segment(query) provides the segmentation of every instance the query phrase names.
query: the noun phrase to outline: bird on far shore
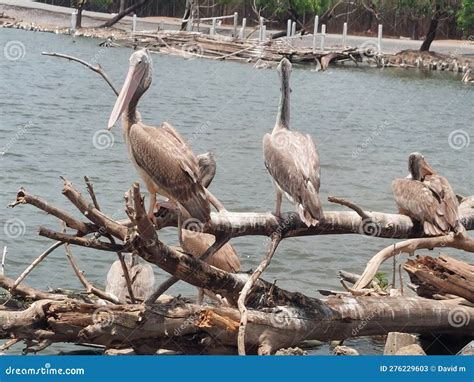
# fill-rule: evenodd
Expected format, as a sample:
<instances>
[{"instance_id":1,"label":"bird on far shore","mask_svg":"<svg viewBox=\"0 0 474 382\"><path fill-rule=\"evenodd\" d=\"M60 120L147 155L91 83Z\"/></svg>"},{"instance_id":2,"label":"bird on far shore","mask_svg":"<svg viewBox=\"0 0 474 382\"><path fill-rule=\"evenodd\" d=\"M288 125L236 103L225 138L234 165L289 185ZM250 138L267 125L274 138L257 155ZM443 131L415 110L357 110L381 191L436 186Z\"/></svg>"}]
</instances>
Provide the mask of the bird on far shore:
<instances>
[{"instance_id":1,"label":"bird on far shore","mask_svg":"<svg viewBox=\"0 0 474 382\"><path fill-rule=\"evenodd\" d=\"M407 178L401 179L395 179L392 183L392 187L395 200L399 208L400 213L408 216L422 225L424 233L428 236L437 236L449 234L450 232L459 233L464 231L464 227L460 224L458 210L459 202L447 179L437 174L427 162L422 154L416 152L409 155L408 166L409 174Z\"/></svg>"},{"instance_id":2,"label":"bird on far shore","mask_svg":"<svg viewBox=\"0 0 474 382\"><path fill-rule=\"evenodd\" d=\"M319 196L320 180L320 165L319 156L315 145L310 135L290 130L290 88L289 79L292 68L289 59L283 58L277 68L281 83L281 92L280 103L275 126L271 134L267 133L263 139L263 149L265 164L274 181L276 189L276 206L275 215L279 217L281 213L282 196L283 192L289 200L294 203L301 220L308 226L316 225L323 217L323 212Z\"/></svg>"}]
</instances>

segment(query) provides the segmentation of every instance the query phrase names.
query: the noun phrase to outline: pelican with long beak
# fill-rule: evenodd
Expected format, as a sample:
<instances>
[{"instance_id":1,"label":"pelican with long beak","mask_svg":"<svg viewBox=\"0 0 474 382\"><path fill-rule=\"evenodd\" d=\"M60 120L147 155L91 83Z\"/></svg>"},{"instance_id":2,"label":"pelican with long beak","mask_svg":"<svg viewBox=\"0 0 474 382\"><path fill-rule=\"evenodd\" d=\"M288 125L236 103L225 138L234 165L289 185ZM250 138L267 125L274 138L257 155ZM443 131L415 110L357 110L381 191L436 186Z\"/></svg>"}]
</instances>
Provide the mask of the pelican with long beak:
<instances>
[{"instance_id":1,"label":"pelican with long beak","mask_svg":"<svg viewBox=\"0 0 474 382\"><path fill-rule=\"evenodd\" d=\"M152 82L152 61L147 49L135 51L131 56L129 70L126 78L109 119L108 125L109 131L121 115L124 137L130 157L139 174L144 181L150 194L149 215L154 221L153 213L156 205L157 193L182 206L190 216L204 224L210 220L210 204L200 180L200 174L197 158L181 136L171 125L165 122L159 127L148 126L143 123L137 110L137 104Z\"/></svg>"},{"instance_id":2,"label":"pelican with long beak","mask_svg":"<svg viewBox=\"0 0 474 382\"><path fill-rule=\"evenodd\" d=\"M424 232L427 236L438 236L445 235L451 232L459 233L464 231L464 227L460 224L458 210L459 205L458 200L447 179L437 174L427 162L422 154L416 152L409 155L408 164L409 174L407 178L401 179L395 179L392 183L392 187L395 200L399 208L400 213L408 216L422 225Z\"/></svg>"},{"instance_id":3,"label":"pelican with long beak","mask_svg":"<svg viewBox=\"0 0 474 382\"><path fill-rule=\"evenodd\" d=\"M263 147L265 164L275 183L276 189L276 216L280 216L283 192L289 200L294 203L301 220L308 226L316 225L323 217L321 203L319 198L320 178L320 167L319 156L315 145L310 135L290 130L290 91L289 79L292 68L290 61L284 58L277 67L281 82L281 98L275 126L271 134L265 134L263 141Z\"/></svg>"}]
</instances>

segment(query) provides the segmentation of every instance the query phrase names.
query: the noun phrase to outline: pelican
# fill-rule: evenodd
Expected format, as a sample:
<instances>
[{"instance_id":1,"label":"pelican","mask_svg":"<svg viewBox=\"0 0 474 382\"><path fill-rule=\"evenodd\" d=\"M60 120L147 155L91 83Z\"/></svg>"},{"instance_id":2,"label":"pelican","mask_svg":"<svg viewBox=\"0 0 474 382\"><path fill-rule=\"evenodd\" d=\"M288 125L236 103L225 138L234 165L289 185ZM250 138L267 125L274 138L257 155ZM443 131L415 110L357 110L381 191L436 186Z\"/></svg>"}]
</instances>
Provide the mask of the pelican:
<instances>
[{"instance_id":1,"label":"pelican","mask_svg":"<svg viewBox=\"0 0 474 382\"><path fill-rule=\"evenodd\" d=\"M180 243L182 248L185 252L197 257L202 256L206 251L215 241L215 236L205 233L182 229L180 237ZM240 260L233 246L227 242L222 248L205 261L210 265L230 273L235 273L240 271ZM217 166L214 155L210 153L198 155L198 160L200 172L200 178L203 186L207 189L215 176ZM198 288L199 293L197 303L201 304L205 293L214 297L212 293Z\"/></svg>"},{"instance_id":2,"label":"pelican","mask_svg":"<svg viewBox=\"0 0 474 382\"><path fill-rule=\"evenodd\" d=\"M409 175L404 179L395 179L392 183L393 193L401 214L407 215L419 223L423 226L424 232L427 236L438 236L447 234L450 232L462 232L463 228L459 221L458 210L458 200L449 183L445 178L437 174L427 162L422 154L416 152L409 155L408 163Z\"/></svg>"},{"instance_id":3,"label":"pelican","mask_svg":"<svg viewBox=\"0 0 474 382\"><path fill-rule=\"evenodd\" d=\"M472 72L470 68L468 68L462 78L462 83L474 83L474 78L471 77L471 74Z\"/></svg>"},{"instance_id":4,"label":"pelican","mask_svg":"<svg viewBox=\"0 0 474 382\"><path fill-rule=\"evenodd\" d=\"M263 148L265 165L273 178L276 188L276 216L280 216L281 210L282 196L283 192L288 199L294 203L301 219L307 226L316 225L323 217L321 203L318 195L320 186L320 167L319 156L315 145L310 136L289 130L290 112L289 92L290 93L289 79L291 71L291 64L288 59L284 58L277 67L281 82L281 95L279 108L275 126L271 134L267 133L263 139Z\"/></svg>"},{"instance_id":5,"label":"pelican","mask_svg":"<svg viewBox=\"0 0 474 382\"><path fill-rule=\"evenodd\" d=\"M130 278L132 290L134 297L139 300L144 301L152 294L155 281L153 269L150 264L139 260L137 255L133 254L125 261ZM120 302L125 303L130 301L130 298L121 263L118 259L112 265L107 275L106 292L111 294L117 298Z\"/></svg>"},{"instance_id":6,"label":"pelican","mask_svg":"<svg viewBox=\"0 0 474 382\"><path fill-rule=\"evenodd\" d=\"M210 219L210 204L205 191L199 180L199 170L197 158L181 136L171 125L165 122L159 128L146 125L142 122L136 109L139 100L149 87L152 81L152 60L146 49L135 51L131 56L129 70L108 122L108 129L111 129L119 117L123 114L122 120L124 137L130 157L135 167L145 183L150 195L148 214L154 220L153 212L156 205L157 193L177 203L187 211L191 216L204 224Z\"/></svg>"}]
</instances>

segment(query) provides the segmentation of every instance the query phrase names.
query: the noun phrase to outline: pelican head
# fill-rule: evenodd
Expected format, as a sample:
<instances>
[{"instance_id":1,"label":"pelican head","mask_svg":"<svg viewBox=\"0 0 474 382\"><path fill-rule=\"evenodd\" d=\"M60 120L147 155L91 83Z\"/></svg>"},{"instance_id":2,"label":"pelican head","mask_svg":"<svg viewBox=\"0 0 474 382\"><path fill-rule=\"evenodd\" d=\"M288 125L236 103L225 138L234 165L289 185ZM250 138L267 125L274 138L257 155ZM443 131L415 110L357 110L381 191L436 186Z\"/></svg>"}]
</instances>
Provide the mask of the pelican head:
<instances>
[{"instance_id":1,"label":"pelican head","mask_svg":"<svg viewBox=\"0 0 474 382\"><path fill-rule=\"evenodd\" d=\"M285 57L280 62L277 67L277 70L281 80L283 89L281 90L288 90L289 86L289 81L290 75L292 71L292 65L290 61Z\"/></svg>"},{"instance_id":2,"label":"pelican head","mask_svg":"<svg viewBox=\"0 0 474 382\"><path fill-rule=\"evenodd\" d=\"M139 99L149 87L152 81L152 61L147 49L142 49L133 53L130 58L130 63L129 70L122 88L118 96L113 110L110 116L108 124L109 131L125 110L133 112L133 118L135 114L135 109Z\"/></svg>"},{"instance_id":3,"label":"pelican head","mask_svg":"<svg viewBox=\"0 0 474 382\"><path fill-rule=\"evenodd\" d=\"M435 174L435 172L432 168L426 161L424 157L421 153L417 152L410 154L408 162L408 167L412 180L424 181L425 176Z\"/></svg>"}]
</instances>

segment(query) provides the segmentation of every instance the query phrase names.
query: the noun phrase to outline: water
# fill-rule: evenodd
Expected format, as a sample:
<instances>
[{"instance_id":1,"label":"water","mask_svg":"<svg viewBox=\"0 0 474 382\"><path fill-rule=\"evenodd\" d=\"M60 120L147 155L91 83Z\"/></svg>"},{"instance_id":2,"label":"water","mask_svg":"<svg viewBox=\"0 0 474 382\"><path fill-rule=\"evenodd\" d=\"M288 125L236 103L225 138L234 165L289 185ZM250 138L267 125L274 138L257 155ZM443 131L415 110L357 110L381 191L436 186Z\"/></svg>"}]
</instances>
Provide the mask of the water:
<instances>
[{"instance_id":1,"label":"water","mask_svg":"<svg viewBox=\"0 0 474 382\"><path fill-rule=\"evenodd\" d=\"M110 148L99 149L96 132L105 128L116 97L99 76L78 64L40 55L42 51L54 51L77 56L91 62L100 62L117 86L121 85L128 68L129 49L100 49L96 40L78 39L75 43L67 36L8 30L0 30L0 53L15 43L20 49L20 60L12 61L0 55L0 151L6 151L0 161L0 248L7 244L9 251L6 266L6 275L14 278L52 242L36 234L40 224L59 231L58 221L30 206L5 207L14 200L19 186L79 216L61 194L62 182L59 176L65 176L84 192L83 176L88 175L94 183L102 209L112 217L125 218L123 195L132 182L139 179L127 157L120 127L113 129L114 143ZM472 145L456 151L450 146L448 137L454 130L462 130L473 140L474 88L460 84L460 77L449 73L423 73L412 70L400 70L338 67L323 73L312 72L307 68L295 68L292 75L292 128L312 134L319 147L322 166L321 194L325 208L335 210L343 208L327 203L328 195L344 197L370 210L395 212L390 185L392 178L406 175L406 159L411 151L422 151L432 165L448 178L458 194L472 195L474 182L471 176L473 156ZM213 150L218 158L218 170L211 189L230 211L269 211L274 209L274 191L262 158L261 140L264 134L273 128L279 99L278 74L273 70L257 70L247 64L201 60L187 60L177 57L154 55L154 82L139 105L145 123L157 125L163 121L170 121L189 142L196 153ZM341 269L360 273L371 256L394 241L353 235L296 238L283 241L265 276L266 280L278 279L278 286L318 297L318 289L341 289L336 272ZM65 258L64 249L52 253L26 280L27 284L40 288L82 288ZM108 269L115 258L114 254L74 247L75 257L89 280L103 287ZM268 242L266 238L250 237L232 240L240 256L243 270L254 269L262 258ZM383 343L365 339L350 341L364 354L380 352ZM20 219L20 237L5 236L5 226L12 219ZM170 292L194 295L196 289L179 282ZM168 228L161 238L169 244L176 244L176 231ZM157 283L165 280L163 272L157 271ZM314 353L328 353L328 347L320 347ZM460 259L469 259L466 254L454 252ZM64 347L56 345L47 350L53 352ZM390 272L390 264L383 269Z\"/></svg>"}]
</instances>

